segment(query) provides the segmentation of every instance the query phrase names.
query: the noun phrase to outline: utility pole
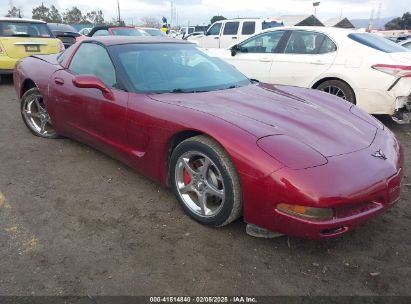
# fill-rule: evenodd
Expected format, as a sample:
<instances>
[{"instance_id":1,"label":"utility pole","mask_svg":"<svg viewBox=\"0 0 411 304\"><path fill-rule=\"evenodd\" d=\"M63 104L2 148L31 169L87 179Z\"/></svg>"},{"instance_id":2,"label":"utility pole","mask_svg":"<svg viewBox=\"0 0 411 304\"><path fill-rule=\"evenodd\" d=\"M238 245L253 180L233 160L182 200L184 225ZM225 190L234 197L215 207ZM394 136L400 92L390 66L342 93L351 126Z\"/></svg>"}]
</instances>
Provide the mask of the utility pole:
<instances>
[{"instance_id":1,"label":"utility pole","mask_svg":"<svg viewBox=\"0 0 411 304\"><path fill-rule=\"evenodd\" d=\"M174 13L173 5L173 1L170 1L170 6L171 4L170 10L171 8L170 13L170 28L172 27L173 21L173 11Z\"/></svg>"},{"instance_id":2,"label":"utility pole","mask_svg":"<svg viewBox=\"0 0 411 304\"><path fill-rule=\"evenodd\" d=\"M119 1L117 0L118 12L118 24L121 25L120 22L121 22L120 9Z\"/></svg>"}]
</instances>

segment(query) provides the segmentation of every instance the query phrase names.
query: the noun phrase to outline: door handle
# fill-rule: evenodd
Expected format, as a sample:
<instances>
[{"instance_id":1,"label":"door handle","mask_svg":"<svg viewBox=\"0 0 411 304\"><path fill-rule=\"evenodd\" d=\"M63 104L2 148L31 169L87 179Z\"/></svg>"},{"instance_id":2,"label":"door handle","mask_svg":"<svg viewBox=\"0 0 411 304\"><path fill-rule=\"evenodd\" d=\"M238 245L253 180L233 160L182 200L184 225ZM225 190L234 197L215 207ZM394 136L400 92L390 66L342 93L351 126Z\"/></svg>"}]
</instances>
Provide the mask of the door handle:
<instances>
[{"instance_id":1,"label":"door handle","mask_svg":"<svg viewBox=\"0 0 411 304\"><path fill-rule=\"evenodd\" d=\"M262 62L270 62L271 60L271 59L267 57L262 57L264 58L260 58L259 61Z\"/></svg>"},{"instance_id":2,"label":"door handle","mask_svg":"<svg viewBox=\"0 0 411 304\"><path fill-rule=\"evenodd\" d=\"M309 62L312 64L319 65L325 65L326 63L326 62L321 60L317 60L313 62Z\"/></svg>"},{"instance_id":3,"label":"door handle","mask_svg":"<svg viewBox=\"0 0 411 304\"><path fill-rule=\"evenodd\" d=\"M56 77L55 79L54 77L54 82L59 85L63 85L64 84L64 80L62 78Z\"/></svg>"},{"instance_id":4,"label":"door handle","mask_svg":"<svg viewBox=\"0 0 411 304\"><path fill-rule=\"evenodd\" d=\"M233 38L232 36L232 39L236 39L238 38L234 36Z\"/></svg>"},{"instance_id":5,"label":"door handle","mask_svg":"<svg viewBox=\"0 0 411 304\"><path fill-rule=\"evenodd\" d=\"M214 37L214 39L219 39L219 37Z\"/></svg>"}]
</instances>

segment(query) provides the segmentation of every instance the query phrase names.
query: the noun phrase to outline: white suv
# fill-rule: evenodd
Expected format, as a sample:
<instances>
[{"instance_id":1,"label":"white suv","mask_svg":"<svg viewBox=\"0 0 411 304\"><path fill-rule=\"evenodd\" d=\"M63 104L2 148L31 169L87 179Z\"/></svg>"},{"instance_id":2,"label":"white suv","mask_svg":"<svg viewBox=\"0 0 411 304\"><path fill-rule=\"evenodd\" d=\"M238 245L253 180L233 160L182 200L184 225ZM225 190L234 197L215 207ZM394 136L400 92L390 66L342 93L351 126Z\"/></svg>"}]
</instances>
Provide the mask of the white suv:
<instances>
[{"instance_id":1,"label":"white suv","mask_svg":"<svg viewBox=\"0 0 411 304\"><path fill-rule=\"evenodd\" d=\"M246 38L255 33L261 32L262 30L275 27L283 26L282 20L268 19L228 19L215 22L208 29L204 35L191 37L188 40L195 42L201 47L206 48L225 48L229 47L235 43Z\"/></svg>"}]
</instances>

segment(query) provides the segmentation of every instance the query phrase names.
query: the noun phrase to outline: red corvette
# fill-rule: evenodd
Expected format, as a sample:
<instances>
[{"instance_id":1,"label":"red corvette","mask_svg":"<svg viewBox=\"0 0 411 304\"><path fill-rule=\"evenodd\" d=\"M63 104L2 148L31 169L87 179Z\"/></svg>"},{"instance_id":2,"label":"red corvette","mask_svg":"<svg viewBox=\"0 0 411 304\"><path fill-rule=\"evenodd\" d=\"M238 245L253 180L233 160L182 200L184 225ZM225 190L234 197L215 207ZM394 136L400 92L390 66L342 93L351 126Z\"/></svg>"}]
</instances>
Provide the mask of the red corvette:
<instances>
[{"instance_id":1,"label":"red corvette","mask_svg":"<svg viewBox=\"0 0 411 304\"><path fill-rule=\"evenodd\" d=\"M143 174L173 189L178 200L186 212L198 222L212 226L223 226L242 216L246 222L268 230L299 237L318 239L336 236L385 211L399 199L403 159L400 145L392 133L378 121L355 106L339 98L319 91L292 87L261 84L249 80L231 66L215 58L210 58L191 43L167 38L143 37L98 37L77 43L60 55L38 55L22 59L15 69L14 76L15 89L21 101L21 112L24 122L33 134L46 138L68 137L90 145L124 162Z\"/></svg>"}]
</instances>

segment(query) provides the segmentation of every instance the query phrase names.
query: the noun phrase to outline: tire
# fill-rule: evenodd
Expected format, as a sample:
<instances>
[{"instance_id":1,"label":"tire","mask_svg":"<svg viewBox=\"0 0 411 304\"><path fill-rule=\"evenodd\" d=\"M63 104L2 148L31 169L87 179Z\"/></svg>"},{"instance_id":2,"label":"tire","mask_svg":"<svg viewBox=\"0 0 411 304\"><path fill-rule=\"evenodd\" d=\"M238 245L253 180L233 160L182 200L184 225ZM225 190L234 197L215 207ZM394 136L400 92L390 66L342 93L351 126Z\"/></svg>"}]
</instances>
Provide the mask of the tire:
<instances>
[{"instance_id":1,"label":"tire","mask_svg":"<svg viewBox=\"0 0 411 304\"><path fill-rule=\"evenodd\" d=\"M239 179L237 171L229 156L221 146L217 142L206 136L195 136L182 142L176 147L172 153L170 161L170 180L172 189L177 199L185 211L191 217L198 222L205 225L216 227L225 226L240 217L242 213L242 193Z\"/></svg>"},{"instance_id":2,"label":"tire","mask_svg":"<svg viewBox=\"0 0 411 304\"><path fill-rule=\"evenodd\" d=\"M23 120L28 129L35 135L44 138L55 139L60 137L55 131L52 126L50 117L47 111L43 101L43 97L38 88L34 87L25 92L21 99L21 107L20 105L21 115Z\"/></svg>"},{"instance_id":3,"label":"tire","mask_svg":"<svg viewBox=\"0 0 411 304\"><path fill-rule=\"evenodd\" d=\"M346 83L342 81L338 80L329 80L322 83L315 88L318 90L320 90L337 96L346 100L351 103L355 104L356 102L355 94L351 87Z\"/></svg>"}]
</instances>

